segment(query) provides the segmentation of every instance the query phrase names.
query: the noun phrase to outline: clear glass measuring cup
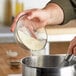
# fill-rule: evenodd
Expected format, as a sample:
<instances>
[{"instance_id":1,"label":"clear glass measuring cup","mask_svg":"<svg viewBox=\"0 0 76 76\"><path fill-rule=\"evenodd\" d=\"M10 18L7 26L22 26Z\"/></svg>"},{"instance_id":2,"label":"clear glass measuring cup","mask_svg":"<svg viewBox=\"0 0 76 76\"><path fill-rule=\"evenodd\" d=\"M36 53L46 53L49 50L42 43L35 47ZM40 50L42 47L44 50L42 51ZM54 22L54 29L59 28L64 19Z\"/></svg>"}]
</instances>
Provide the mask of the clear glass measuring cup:
<instances>
[{"instance_id":1,"label":"clear glass measuring cup","mask_svg":"<svg viewBox=\"0 0 76 76\"><path fill-rule=\"evenodd\" d=\"M31 53L36 54L36 53L41 54L41 50L43 50L45 48L47 41L47 33L45 28L41 28L36 30L33 30L33 34L28 27L30 25L31 28L31 21L26 18L26 15L24 15L20 17L17 22L14 34L16 40L18 44L19 44L23 47L26 48L27 47L30 51L31 49ZM42 53L43 53L44 52L42 52Z\"/></svg>"}]
</instances>

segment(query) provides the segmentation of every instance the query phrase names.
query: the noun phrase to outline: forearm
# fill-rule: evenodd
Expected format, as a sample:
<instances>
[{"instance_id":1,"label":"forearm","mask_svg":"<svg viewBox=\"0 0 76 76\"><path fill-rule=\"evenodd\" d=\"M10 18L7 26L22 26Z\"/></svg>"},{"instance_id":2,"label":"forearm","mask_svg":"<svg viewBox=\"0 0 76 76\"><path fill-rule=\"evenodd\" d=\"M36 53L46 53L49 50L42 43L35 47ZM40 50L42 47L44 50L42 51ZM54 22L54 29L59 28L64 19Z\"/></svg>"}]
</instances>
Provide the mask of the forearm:
<instances>
[{"instance_id":1,"label":"forearm","mask_svg":"<svg viewBox=\"0 0 76 76\"><path fill-rule=\"evenodd\" d=\"M55 3L63 10L64 16L63 24L64 24L71 20L76 19L76 0L52 0L47 4L51 3Z\"/></svg>"}]
</instances>

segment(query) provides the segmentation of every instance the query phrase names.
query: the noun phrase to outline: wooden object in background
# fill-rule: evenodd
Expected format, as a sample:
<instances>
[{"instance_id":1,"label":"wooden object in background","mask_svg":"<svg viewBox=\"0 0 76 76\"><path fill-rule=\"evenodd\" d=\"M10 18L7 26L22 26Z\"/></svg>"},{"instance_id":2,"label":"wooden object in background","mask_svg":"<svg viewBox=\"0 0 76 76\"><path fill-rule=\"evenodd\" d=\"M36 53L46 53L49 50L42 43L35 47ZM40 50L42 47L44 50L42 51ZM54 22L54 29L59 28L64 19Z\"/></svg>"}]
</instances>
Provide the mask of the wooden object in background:
<instances>
[{"instance_id":1,"label":"wooden object in background","mask_svg":"<svg viewBox=\"0 0 76 76\"><path fill-rule=\"evenodd\" d=\"M69 43L70 42L53 42L51 43L50 44L50 54L66 54L68 49Z\"/></svg>"},{"instance_id":2,"label":"wooden object in background","mask_svg":"<svg viewBox=\"0 0 76 76\"><path fill-rule=\"evenodd\" d=\"M21 67L21 64L19 68L11 68L9 64L9 58L6 53L6 51L11 50L19 52L18 53L18 55L16 59L19 60L30 55L29 51L25 50L27 49L22 49L20 46L15 43L5 43L7 44L3 43L5 44L0 44L0 76L8 76L8 74L20 74L22 70L21 69L22 65Z\"/></svg>"}]
</instances>

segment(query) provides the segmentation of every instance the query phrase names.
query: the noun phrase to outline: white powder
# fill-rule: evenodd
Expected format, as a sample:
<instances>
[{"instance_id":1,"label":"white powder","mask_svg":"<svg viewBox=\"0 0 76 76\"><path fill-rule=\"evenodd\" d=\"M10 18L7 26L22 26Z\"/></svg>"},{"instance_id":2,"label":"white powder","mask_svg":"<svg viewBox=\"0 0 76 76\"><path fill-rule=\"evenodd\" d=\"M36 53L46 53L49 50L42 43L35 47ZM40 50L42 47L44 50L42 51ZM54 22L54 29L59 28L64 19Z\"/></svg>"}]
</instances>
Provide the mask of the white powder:
<instances>
[{"instance_id":1,"label":"white powder","mask_svg":"<svg viewBox=\"0 0 76 76\"><path fill-rule=\"evenodd\" d=\"M43 48L45 44L45 40L40 41L40 40L34 38L26 34L19 30L18 29L18 34L20 38L19 38L23 44L31 50L36 50L34 51L38 50L37 51Z\"/></svg>"}]
</instances>

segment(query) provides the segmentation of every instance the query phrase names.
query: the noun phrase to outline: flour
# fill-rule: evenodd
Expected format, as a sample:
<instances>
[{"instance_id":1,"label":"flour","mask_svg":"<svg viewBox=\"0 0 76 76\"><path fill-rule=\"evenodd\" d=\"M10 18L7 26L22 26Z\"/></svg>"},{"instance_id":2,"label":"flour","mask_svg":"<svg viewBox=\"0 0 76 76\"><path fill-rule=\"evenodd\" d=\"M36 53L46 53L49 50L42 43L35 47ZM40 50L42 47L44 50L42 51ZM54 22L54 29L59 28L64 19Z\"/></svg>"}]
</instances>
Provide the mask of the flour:
<instances>
[{"instance_id":1,"label":"flour","mask_svg":"<svg viewBox=\"0 0 76 76\"><path fill-rule=\"evenodd\" d=\"M43 48L45 43L45 40L41 40L41 41L32 37L29 35L24 33L23 31L19 30L17 31L19 36L18 36L21 41L25 46L31 50L37 51Z\"/></svg>"}]
</instances>

